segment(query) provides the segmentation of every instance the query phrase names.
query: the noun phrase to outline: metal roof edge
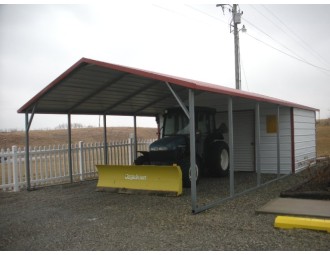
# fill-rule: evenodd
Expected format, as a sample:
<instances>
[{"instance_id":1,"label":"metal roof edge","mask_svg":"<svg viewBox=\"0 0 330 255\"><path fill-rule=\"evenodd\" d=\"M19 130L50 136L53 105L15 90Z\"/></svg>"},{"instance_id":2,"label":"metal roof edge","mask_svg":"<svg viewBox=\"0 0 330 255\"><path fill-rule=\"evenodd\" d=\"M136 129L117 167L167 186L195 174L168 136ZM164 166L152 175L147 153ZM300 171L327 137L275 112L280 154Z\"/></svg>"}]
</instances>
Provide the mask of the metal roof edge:
<instances>
[{"instance_id":1,"label":"metal roof edge","mask_svg":"<svg viewBox=\"0 0 330 255\"><path fill-rule=\"evenodd\" d=\"M91 64L93 63L107 67L116 67L115 69L123 71L127 71L129 69L131 73L138 75L163 81L166 81L174 84L183 86L188 88L206 91L225 94L232 96L242 97L247 99L251 99L262 102L268 102L285 106L314 111L319 111L319 109L279 99L259 94L252 92L248 92L227 87L220 85L208 83L170 75L145 70L141 69L123 66L116 65L108 63L90 59L84 59Z\"/></svg>"},{"instance_id":2,"label":"metal roof edge","mask_svg":"<svg viewBox=\"0 0 330 255\"><path fill-rule=\"evenodd\" d=\"M257 93L244 91L218 85L202 82L197 82L197 89L200 88L205 91L221 93L225 94L229 96L238 97L255 100L255 101L262 102L277 104L278 105L290 107L302 109L314 111L319 111L319 109L299 104L284 100L259 94Z\"/></svg>"},{"instance_id":3,"label":"metal roof edge","mask_svg":"<svg viewBox=\"0 0 330 255\"><path fill-rule=\"evenodd\" d=\"M168 82L187 87L194 88L194 84L195 85L193 80L186 79L179 77L169 75L156 72L127 66L115 64L110 63L96 60L85 58L81 59L83 60L89 64L93 64L107 68L113 68L113 69L133 74L142 76L147 78L154 79L166 82Z\"/></svg>"}]
</instances>

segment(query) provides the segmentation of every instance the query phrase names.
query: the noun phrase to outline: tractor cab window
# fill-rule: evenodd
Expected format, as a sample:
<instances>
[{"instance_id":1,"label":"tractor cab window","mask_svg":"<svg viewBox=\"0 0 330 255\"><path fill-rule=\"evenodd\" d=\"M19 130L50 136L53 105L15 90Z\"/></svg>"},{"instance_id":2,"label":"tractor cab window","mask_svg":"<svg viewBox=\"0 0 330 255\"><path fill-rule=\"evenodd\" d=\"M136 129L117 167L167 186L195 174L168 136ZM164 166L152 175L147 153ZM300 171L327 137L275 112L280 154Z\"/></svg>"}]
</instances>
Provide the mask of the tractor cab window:
<instances>
[{"instance_id":1,"label":"tractor cab window","mask_svg":"<svg viewBox=\"0 0 330 255\"><path fill-rule=\"evenodd\" d=\"M183 111L179 111L177 112L171 112L167 113L164 117L164 136L179 135L189 135L189 121ZM195 122L196 128L200 133L206 135L215 132L215 123L214 116L212 113L200 111L200 112L196 114Z\"/></svg>"},{"instance_id":2,"label":"tractor cab window","mask_svg":"<svg viewBox=\"0 0 330 255\"><path fill-rule=\"evenodd\" d=\"M208 121L207 115L205 113L201 112L198 115L196 129L200 132L202 133L200 134L205 134L209 132Z\"/></svg>"},{"instance_id":3,"label":"tractor cab window","mask_svg":"<svg viewBox=\"0 0 330 255\"><path fill-rule=\"evenodd\" d=\"M188 119L183 112L172 112L174 113L169 113L164 116L165 117L164 128L164 136L168 136L181 134L186 135L184 134L189 134L189 121Z\"/></svg>"},{"instance_id":4,"label":"tractor cab window","mask_svg":"<svg viewBox=\"0 0 330 255\"><path fill-rule=\"evenodd\" d=\"M196 129L197 129L203 134L209 134L213 132L214 130L214 119L212 115L206 112L199 112L196 125Z\"/></svg>"}]
</instances>

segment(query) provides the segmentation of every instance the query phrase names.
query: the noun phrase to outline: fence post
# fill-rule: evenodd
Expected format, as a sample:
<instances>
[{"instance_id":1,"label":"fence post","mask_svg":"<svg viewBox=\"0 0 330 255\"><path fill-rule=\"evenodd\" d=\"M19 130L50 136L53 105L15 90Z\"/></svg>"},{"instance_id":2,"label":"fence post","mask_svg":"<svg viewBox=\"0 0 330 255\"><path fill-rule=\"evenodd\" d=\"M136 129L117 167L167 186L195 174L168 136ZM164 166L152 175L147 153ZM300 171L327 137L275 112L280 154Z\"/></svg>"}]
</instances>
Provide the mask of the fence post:
<instances>
[{"instance_id":1,"label":"fence post","mask_svg":"<svg viewBox=\"0 0 330 255\"><path fill-rule=\"evenodd\" d=\"M1 152L0 158L0 162L2 171L1 176L2 182L2 186L6 185L5 184L5 155L4 157L5 152L4 149L1 149L0 154Z\"/></svg>"},{"instance_id":2,"label":"fence post","mask_svg":"<svg viewBox=\"0 0 330 255\"><path fill-rule=\"evenodd\" d=\"M84 167L83 152L83 143L81 140L79 143L79 163L80 177L80 181L83 181L84 179Z\"/></svg>"},{"instance_id":3,"label":"fence post","mask_svg":"<svg viewBox=\"0 0 330 255\"><path fill-rule=\"evenodd\" d=\"M132 133L130 133L128 141L129 141L129 165L133 165L134 161L134 145L135 147L134 142L135 144L134 138L134 134Z\"/></svg>"},{"instance_id":4,"label":"fence post","mask_svg":"<svg viewBox=\"0 0 330 255\"><path fill-rule=\"evenodd\" d=\"M19 191L18 173L17 160L17 146L12 146L12 162L13 178L14 190L15 192Z\"/></svg>"}]
</instances>

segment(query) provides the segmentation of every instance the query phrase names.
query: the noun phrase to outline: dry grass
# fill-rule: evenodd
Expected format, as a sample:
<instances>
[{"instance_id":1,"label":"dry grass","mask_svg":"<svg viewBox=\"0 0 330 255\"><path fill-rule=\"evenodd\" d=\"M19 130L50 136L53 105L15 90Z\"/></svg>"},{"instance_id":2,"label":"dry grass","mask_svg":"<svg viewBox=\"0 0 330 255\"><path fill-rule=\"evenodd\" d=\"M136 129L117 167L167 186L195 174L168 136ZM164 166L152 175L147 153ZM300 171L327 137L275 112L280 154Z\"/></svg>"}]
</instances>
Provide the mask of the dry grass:
<instances>
[{"instance_id":1,"label":"dry grass","mask_svg":"<svg viewBox=\"0 0 330 255\"><path fill-rule=\"evenodd\" d=\"M319 156L326 155L330 155L330 125L319 125L318 123L317 128L317 155Z\"/></svg>"},{"instance_id":2,"label":"dry grass","mask_svg":"<svg viewBox=\"0 0 330 255\"><path fill-rule=\"evenodd\" d=\"M30 133L30 146L39 146L60 145L68 143L68 134L67 130L31 130ZM72 129L72 143L77 143L82 140L84 143L88 143L103 142L103 128L81 128L77 129ZM18 131L16 132L0 132L0 148L11 148L11 146L16 145L19 147L25 147L25 132ZM130 134L134 132L133 128L127 127L112 127L107 129L108 141L118 141L128 139ZM153 139L158 138L156 134L157 130L154 128L138 128L137 133L138 139Z\"/></svg>"},{"instance_id":3,"label":"dry grass","mask_svg":"<svg viewBox=\"0 0 330 255\"><path fill-rule=\"evenodd\" d=\"M34 130L30 132L30 146L39 146L58 145L67 144L67 130ZM317 126L317 156L330 155L330 125L323 119ZM103 128L81 128L79 129L73 129L72 134L72 139L73 143L77 143L82 140L86 143L99 142L103 141ZM20 147L25 147L25 132L0 132L0 148L11 148L12 145L16 145ZM108 137L108 141L115 141L127 139L130 133L133 133L133 128L127 127L112 127L107 129ZM138 138L143 139L153 139L158 138L156 134L157 130L154 128L138 128Z\"/></svg>"}]
</instances>

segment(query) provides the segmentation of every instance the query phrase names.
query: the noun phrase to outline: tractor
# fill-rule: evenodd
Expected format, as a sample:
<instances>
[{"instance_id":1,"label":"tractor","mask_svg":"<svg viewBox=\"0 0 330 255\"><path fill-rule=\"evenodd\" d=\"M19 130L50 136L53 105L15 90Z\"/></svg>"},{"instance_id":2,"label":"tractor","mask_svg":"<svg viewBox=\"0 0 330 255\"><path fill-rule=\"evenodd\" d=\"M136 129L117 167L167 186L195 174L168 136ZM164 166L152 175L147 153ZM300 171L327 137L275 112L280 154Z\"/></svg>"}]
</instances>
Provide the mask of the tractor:
<instances>
[{"instance_id":1,"label":"tractor","mask_svg":"<svg viewBox=\"0 0 330 255\"><path fill-rule=\"evenodd\" d=\"M149 151L139 151L142 155L135 160L135 165L171 165L175 164L181 167L182 175L182 186L187 188L191 187L190 153L189 126L189 120L181 108L172 108L166 110L163 115L156 119L158 123L161 127L160 132L160 139L150 144ZM216 110L208 107L195 107L195 128L196 132L195 136L196 146L196 183L203 176L227 176L229 171L229 148L224 139L224 133L228 132L226 125L222 124L216 129L215 118Z\"/></svg>"}]
</instances>

